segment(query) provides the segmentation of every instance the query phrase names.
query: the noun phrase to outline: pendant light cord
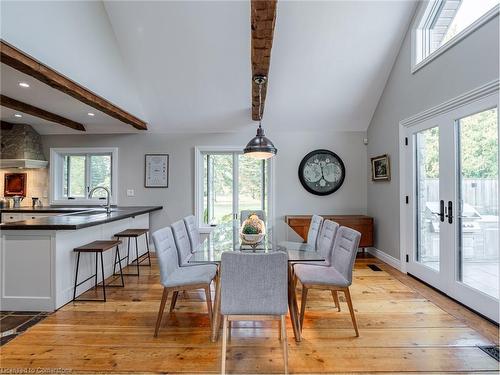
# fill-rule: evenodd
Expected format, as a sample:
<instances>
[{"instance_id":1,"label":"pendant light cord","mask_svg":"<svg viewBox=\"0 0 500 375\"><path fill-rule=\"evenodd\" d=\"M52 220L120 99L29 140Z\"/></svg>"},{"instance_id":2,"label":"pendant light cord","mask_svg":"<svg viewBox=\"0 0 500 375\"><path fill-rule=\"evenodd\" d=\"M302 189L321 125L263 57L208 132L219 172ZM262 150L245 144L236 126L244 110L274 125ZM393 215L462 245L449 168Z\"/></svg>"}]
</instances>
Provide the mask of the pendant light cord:
<instances>
[{"instance_id":1,"label":"pendant light cord","mask_svg":"<svg viewBox=\"0 0 500 375\"><path fill-rule=\"evenodd\" d=\"M262 114L262 94L262 83L259 83L259 128L261 128Z\"/></svg>"}]
</instances>

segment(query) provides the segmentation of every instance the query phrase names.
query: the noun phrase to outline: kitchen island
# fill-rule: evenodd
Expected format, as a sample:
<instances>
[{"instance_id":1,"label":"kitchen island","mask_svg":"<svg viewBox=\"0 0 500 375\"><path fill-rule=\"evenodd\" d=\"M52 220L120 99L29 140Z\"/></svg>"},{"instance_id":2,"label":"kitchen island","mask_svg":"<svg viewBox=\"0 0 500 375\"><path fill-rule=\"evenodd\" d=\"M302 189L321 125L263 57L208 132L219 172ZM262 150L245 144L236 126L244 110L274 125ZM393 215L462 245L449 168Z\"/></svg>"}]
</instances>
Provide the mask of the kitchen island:
<instances>
[{"instance_id":1,"label":"kitchen island","mask_svg":"<svg viewBox=\"0 0 500 375\"><path fill-rule=\"evenodd\" d=\"M116 232L132 228L149 228L149 214L154 211L161 210L161 206L149 207L113 207L109 215L102 209L67 207L29 208L5 209L1 210L2 217L17 215L20 221L3 222L0 226L1 235L0 258L0 304L2 310L27 311L53 311L72 300L76 262L74 248L96 240L110 240ZM80 259L79 279L83 280L95 273L95 256L87 254ZM114 251L108 251L104 254L104 269L105 277L109 277L113 273ZM93 287L93 280L89 280L78 288L78 295ZM127 249L122 246L120 250L123 257ZM100 274L97 281L101 281Z\"/></svg>"}]
</instances>

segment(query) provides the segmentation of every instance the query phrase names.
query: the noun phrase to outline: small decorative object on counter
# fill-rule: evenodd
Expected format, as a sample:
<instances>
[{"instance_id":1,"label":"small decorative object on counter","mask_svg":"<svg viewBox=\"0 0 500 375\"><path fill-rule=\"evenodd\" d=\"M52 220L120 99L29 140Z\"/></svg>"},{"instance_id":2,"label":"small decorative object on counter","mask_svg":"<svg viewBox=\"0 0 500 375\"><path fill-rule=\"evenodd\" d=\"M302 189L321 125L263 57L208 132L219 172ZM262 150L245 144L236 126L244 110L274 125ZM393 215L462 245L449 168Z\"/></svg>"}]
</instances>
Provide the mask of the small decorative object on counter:
<instances>
[{"instance_id":1,"label":"small decorative object on counter","mask_svg":"<svg viewBox=\"0 0 500 375\"><path fill-rule=\"evenodd\" d=\"M13 203L13 208L20 208L21 206L21 201L25 198L22 196L14 196L12 197Z\"/></svg>"},{"instance_id":2,"label":"small decorative object on counter","mask_svg":"<svg viewBox=\"0 0 500 375\"><path fill-rule=\"evenodd\" d=\"M243 222L241 228L240 233L240 237L242 241L242 245L249 245L254 248L261 243L264 239L266 234L266 230L264 222L254 213L253 213Z\"/></svg>"},{"instance_id":3,"label":"small decorative object on counter","mask_svg":"<svg viewBox=\"0 0 500 375\"><path fill-rule=\"evenodd\" d=\"M1 198L0 199L0 209L3 209L10 208L11 204L11 200L8 198L3 197Z\"/></svg>"}]
</instances>

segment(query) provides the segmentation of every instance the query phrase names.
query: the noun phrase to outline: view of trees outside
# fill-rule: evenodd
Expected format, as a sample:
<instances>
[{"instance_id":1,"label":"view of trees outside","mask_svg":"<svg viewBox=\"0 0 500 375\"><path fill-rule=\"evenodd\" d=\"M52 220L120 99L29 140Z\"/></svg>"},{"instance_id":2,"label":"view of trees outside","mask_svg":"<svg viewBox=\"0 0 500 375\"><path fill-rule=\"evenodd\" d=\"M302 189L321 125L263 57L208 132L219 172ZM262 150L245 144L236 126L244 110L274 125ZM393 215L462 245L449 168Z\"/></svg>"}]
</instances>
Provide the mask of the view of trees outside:
<instances>
[{"instance_id":1,"label":"view of trees outside","mask_svg":"<svg viewBox=\"0 0 500 375\"><path fill-rule=\"evenodd\" d=\"M480 214L498 215L498 144L497 109L495 108L465 118L460 120L460 137L462 189L465 201L472 202ZM439 173L439 129L435 127L425 131L425 140L422 144L425 163L424 167L429 191L429 199L438 200L439 192L439 183L438 179ZM476 189L471 192L471 188Z\"/></svg>"},{"instance_id":2,"label":"view of trees outside","mask_svg":"<svg viewBox=\"0 0 500 375\"><path fill-rule=\"evenodd\" d=\"M63 179L64 191L64 196L77 198L85 196L85 173L86 155L66 155L64 158Z\"/></svg>"},{"instance_id":3,"label":"view of trees outside","mask_svg":"<svg viewBox=\"0 0 500 375\"><path fill-rule=\"evenodd\" d=\"M204 223L216 224L232 220L233 208L233 186L234 172L233 153L215 154L204 155ZM262 161L240 154L238 156L238 179L237 183L238 193L238 201L239 211L244 210L258 210L263 209L262 204L263 185L265 182L263 178Z\"/></svg>"},{"instance_id":4,"label":"view of trees outside","mask_svg":"<svg viewBox=\"0 0 500 375\"><path fill-rule=\"evenodd\" d=\"M264 192L263 186L265 182L263 174L263 164L265 161L252 158L242 154L239 158L239 210L261 210L265 208L261 206L264 198L263 194Z\"/></svg>"},{"instance_id":5,"label":"view of trees outside","mask_svg":"<svg viewBox=\"0 0 500 375\"><path fill-rule=\"evenodd\" d=\"M438 231L436 227L436 218L432 214L440 209L435 206L439 204L439 127L438 126L418 132L416 137L417 157L417 193L418 197L417 202L418 239L417 260L439 271L440 245L440 239Z\"/></svg>"},{"instance_id":6,"label":"view of trees outside","mask_svg":"<svg viewBox=\"0 0 500 375\"><path fill-rule=\"evenodd\" d=\"M463 282L496 298L499 298L499 270L498 266L499 254L499 218L498 195L498 137L497 108L464 117L458 121L458 127L460 143L459 147L460 167L460 198L463 206L460 230L461 258L461 268L460 277Z\"/></svg>"},{"instance_id":7,"label":"view of trees outside","mask_svg":"<svg viewBox=\"0 0 500 375\"><path fill-rule=\"evenodd\" d=\"M97 186L102 186L106 187L111 190L111 155L90 155L90 189L91 189ZM93 196L98 197L106 197L106 193L101 189L97 191Z\"/></svg>"},{"instance_id":8,"label":"view of trees outside","mask_svg":"<svg viewBox=\"0 0 500 375\"><path fill-rule=\"evenodd\" d=\"M64 195L67 197L82 198L86 197L86 188L87 184L86 177L86 164L90 162L89 169L90 173L89 180L90 189L96 186L104 186L111 189L111 155L64 155L63 177ZM100 190L95 193L94 197L106 197L105 191Z\"/></svg>"}]
</instances>

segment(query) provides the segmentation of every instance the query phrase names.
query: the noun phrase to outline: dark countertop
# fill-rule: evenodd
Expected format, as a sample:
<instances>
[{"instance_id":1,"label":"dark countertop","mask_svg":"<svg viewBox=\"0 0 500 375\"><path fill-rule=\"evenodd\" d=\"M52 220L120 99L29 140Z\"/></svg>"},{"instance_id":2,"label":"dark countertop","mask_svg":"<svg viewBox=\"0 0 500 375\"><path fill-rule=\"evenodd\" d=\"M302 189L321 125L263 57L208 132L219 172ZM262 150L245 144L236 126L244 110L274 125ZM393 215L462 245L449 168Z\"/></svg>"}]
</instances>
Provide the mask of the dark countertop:
<instances>
[{"instance_id":1,"label":"dark countertop","mask_svg":"<svg viewBox=\"0 0 500 375\"><path fill-rule=\"evenodd\" d=\"M19 208L4 208L0 209L0 213L55 213L59 212L63 214L68 213L86 211L96 209L96 206L52 206L38 207L24 206Z\"/></svg>"},{"instance_id":2,"label":"dark countertop","mask_svg":"<svg viewBox=\"0 0 500 375\"><path fill-rule=\"evenodd\" d=\"M113 212L108 216L103 208L80 207L46 207L38 209L29 207L15 209L2 210L2 212L62 212L62 214L57 216L52 216L16 222L0 224L0 230L74 230L89 227L119 220L163 209L163 206L137 206L135 207L112 207Z\"/></svg>"}]
</instances>

